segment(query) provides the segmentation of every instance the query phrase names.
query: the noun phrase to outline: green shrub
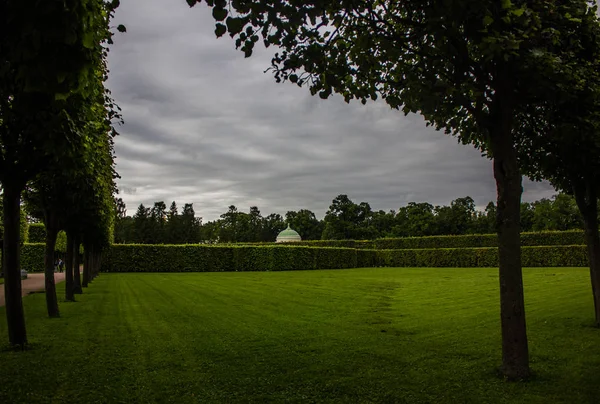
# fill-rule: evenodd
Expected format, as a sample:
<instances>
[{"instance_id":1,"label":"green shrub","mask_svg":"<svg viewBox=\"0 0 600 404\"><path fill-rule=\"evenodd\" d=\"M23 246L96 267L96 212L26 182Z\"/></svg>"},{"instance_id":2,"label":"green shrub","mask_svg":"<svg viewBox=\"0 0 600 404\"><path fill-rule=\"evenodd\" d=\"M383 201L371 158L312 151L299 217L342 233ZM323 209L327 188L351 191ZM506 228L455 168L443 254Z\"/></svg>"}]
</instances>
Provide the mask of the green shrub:
<instances>
[{"instance_id":1,"label":"green shrub","mask_svg":"<svg viewBox=\"0 0 600 404\"><path fill-rule=\"evenodd\" d=\"M377 266L396 267L498 267L498 253L497 248L489 247L482 248L459 248L437 249L411 249L389 250L376 250L377 256ZM573 246L538 246L522 247L522 267L551 267L588 266L586 246L575 245Z\"/></svg>"},{"instance_id":2,"label":"green shrub","mask_svg":"<svg viewBox=\"0 0 600 404\"><path fill-rule=\"evenodd\" d=\"M26 270L29 272L44 272L44 265L45 243L25 243L21 248L21 268Z\"/></svg>"},{"instance_id":3,"label":"green shrub","mask_svg":"<svg viewBox=\"0 0 600 404\"><path fill-rule=\"evenodd\" d=\"M29 225L28 234L28 243L46 243L46 232L45 227L43 223L33 223ZM60 231L57 236L55 251L62 253L66 253L66 234L64 231Z\"/></svg>"},{"instance_id":4,"label":"green shrub","mask_svg":"<svg viewBox=\"0 0 600 404\"><path fill-rule=\"evenodd\" d=\"M357 259L357 267L361 268L370 267L376 267L381 266L378 257L378 251L373 249L364 249L356 249Z\"/></svg>"},{"instance_id":5,"label":"green shrub","mask_svg":"<svg viewBox=\"0 0 600 404\"><path fill-rule=\"evenodd\" d=\"M361 267L498 267L498 253L495 247L470 248L408 249L383 250L281 245L263 245L259 246L245 245L210 246L202 245L150 245L118 244L110 247L103 255L102 270L110 272L181 272L268 271L326 269L339 269ZM571 246L527 246L522 248L522 263L524 267L579 266L588 266L586 246L573 245ZM43 244L28 244L30 260L37 259L28 267L43 270Z\"/></svg>"},{"instance_id":6,"label":"green shrub","mask_svg":"<svg viewBox=\"0 0 600 404\"><path fill-rule=\"evenodd\" d=\"M300 241L281 243L277 245L296 246L319 247L349 248L356 248L356 244L361 242L360 241L350 240L308 240L304 241Z\"/></svg>"},{"instance_id":7,"label":"green shrub","mask_svg":"<svg viewBox=\"0 0 600 404\"><path fill-rule=\"evenodd\" d=\"M584 232L580 230L573 230L569 231L555 231L533 232L521 233L521 246L559 246L584 245L586 244Z\"/></svg>"},{"instance_id":8,"label":"green shrub","mask_svg":"<svg viewBox=\"0 0 600 404\"><path fill-rule=\"evenodd\" d=\"M340 269L353 268L357 267L357 249L325 247L327 248L315 248L316 264L316 269Z\"/></svg>"},{"instance_id":9,"label":"green shrub","mask_svg":"<svg viewBox=\"0 0 600 404\"><path fill-rule=\"evenodd\" d=\"M235 245L219 246L187 245L114 244L103 255L102 270L112 272L163 272L252 271L303 270L325 268L351 268L356 267L356 250L339 248L320 248L284 245L257 246L247 245L243 246Z\"/></svg>"},{"instance_id":10,"label":"green shrub","mask_svg":"<svg viewBox=\"0 0 600 404\"><path fill-rule=\"evenodd\" d=\"M45 227L43 223L30 223L28 231L28 243L45 243L46 235Z\"/></svg>"},{"instance_id":11,"label":"green shrub","mask_svg":"<svg viewBox=\"0 0 600 404\"><path fill-rule=\"evenodd\" d=\"M413 237L380 239L374 240L375 249L424 249L447 248L468 248L491 247L498 247L497 234L486 234L484 235L466 235L444 236ZM562 231L530 232L521 234L521 246L543 246L566 245L585 245L584 232L579 230L572 231Z\"/></svg>"},{"instance_id":12,"label":"green shrub","mask_svg":"<svg viewBox=\"0 0 600 404\"><path fill-rule=\"evenodd\" d=\"M589 264L587 253L587 247L580 245L572 245L570 246L548 246L526 247L522 248L522 260L523 266L534 267L555 267L588 266Z\"/></svg>"}]
</instances>

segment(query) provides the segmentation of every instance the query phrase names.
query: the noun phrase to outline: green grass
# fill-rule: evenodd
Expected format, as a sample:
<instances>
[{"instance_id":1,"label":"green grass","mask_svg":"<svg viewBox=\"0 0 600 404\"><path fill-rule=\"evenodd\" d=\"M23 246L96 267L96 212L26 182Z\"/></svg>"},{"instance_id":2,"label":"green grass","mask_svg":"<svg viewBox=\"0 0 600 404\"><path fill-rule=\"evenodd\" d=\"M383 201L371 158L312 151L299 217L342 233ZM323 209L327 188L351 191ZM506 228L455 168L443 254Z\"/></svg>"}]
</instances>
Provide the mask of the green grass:
<instances>
[{"instance_id":1,"label":"green grass","mask_svg":"<svg viewBox=\"0 0 600 404\"><path fill-rule=\"evenodd\" d=\"M500 347L497 270L489 269L436 269L375 268L366 269L283 272L164 274L102 274L75 303L61 303L61 319L46 319L43 293L24 298L31 350L23 352L0 350L0 403L84 403L101 402L144 403L159 402L188 403L275 402L494 403L596 403L600 398L600 330L591 327L593 313L588 271L583 268L540 268L524 270L530 350L535 377L528 382L510 383L498 378L495 370L500 362ZM0 343L8 340L5 321L0 321ZM58 293L62 297L64 284L59 284Z\"/></svg>"}]
</instances>

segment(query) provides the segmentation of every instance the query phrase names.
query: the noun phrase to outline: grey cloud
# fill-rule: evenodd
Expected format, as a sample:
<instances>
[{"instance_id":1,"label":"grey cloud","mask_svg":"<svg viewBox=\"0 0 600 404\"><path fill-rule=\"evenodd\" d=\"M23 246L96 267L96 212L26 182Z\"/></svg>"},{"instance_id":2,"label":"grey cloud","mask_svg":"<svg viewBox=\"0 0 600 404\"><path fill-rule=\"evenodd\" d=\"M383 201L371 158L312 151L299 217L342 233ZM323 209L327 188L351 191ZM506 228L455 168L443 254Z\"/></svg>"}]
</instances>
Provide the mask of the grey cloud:
<instances>
[{"instance_id":1,"label":"grey cloud","mask_svg":"<svg viewBox=\"0 0 600 404\"><path fill-rule=\"evenodd\" d=\"M340 97L322 100L293 85L275 83L271 75L262 73L270 64L271 50L261 50L246 60L229 38L215 39L210 13L202 6L189 9L184 0L128 0L119 7L115 24L125 23L128 33L116 36L109 58L111 74L109 85L126 121L116 142L117 168L122 178L118 184L131 215L139 203L149 205L158 200L194 203L195 211L206 220L215 219L232 204L243 210L256 204L264 214L309 208L322 217L335 195L346 193L356 202L368 201L374 209L395 209L411 201L426 201L434 204L447 204L455 198L470 195L481 208L496 197L491 162L481 157L478 151L426 126L421 117L399 113L378 102L363 106L357 103L346 104ZM526 182L524 200L534 200L554 194L549 185Z\"/></svg>"}]
</instances>

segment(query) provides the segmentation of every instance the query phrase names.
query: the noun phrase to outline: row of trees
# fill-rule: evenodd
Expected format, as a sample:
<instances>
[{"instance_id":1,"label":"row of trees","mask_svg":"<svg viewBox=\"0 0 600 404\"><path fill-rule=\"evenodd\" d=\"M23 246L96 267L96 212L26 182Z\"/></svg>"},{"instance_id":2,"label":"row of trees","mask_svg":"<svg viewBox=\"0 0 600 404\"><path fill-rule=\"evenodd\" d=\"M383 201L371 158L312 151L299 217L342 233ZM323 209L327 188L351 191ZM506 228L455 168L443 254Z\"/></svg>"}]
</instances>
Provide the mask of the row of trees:
<instances>
[{"instance_id":1,"label":"row of trees","mask_svg":"<svg viewBox=\"0 0 600 404\"><path fill-rule=\"evenodd\" d=\"M492 160L497 190L496 223L499 245L500 302L504 376L512 379L526 378L530 374L523 291L520 242L522 175L549 180L557 189L574 195L584 219L596 313L596 324L600 326L600 237L598 233L597 204L600 170L600 119L598 115L600 100L600 26L595 2L587 0L532 1L528 0L458 0L446 2L356 0L352 1L309 0L300 2L281 0L206 0L216 22L215 34L219 37L228 33L247 57L252 55L255 44L262 40L265 46L278 46L270 68L277 82L286 81L310 88L311 93L325 99L336 92L348 102L355 99L364 103L381 98L392 108L422 115L428 124L458 137L460 143L473 145ZM191 7L202 0L186 0Z\"/></svg>"},{"instance_id":2,"label":"row of trees","mask_svg":"<svg viewBox=\"0 0 600 404\"><path fill-rule=\"evenodd\" d=\"M152 208L147 208L141 203L133 217L126 216L126 206L121 198L115 198L117 210L114 233L114 239L116 243L174 244L198 243L199 239L202 219L196 217L192 204L185 204L181 213L178 212L177 204L174 200L167 211L165 202L156 202Z\"/></svg>"},{"instance_id":3,"label":"row of trees","mask_svg":"<svg viewBox=\"0 0 600 404\"><path fill-rule=\"evenodd\" d=\"M46 228L45 291L48 316L60 316L54 281L54 252L58 230L65 230L67 234L66 279L66 300L74 300L74 293L81 293L98 271L101 249L110 243L114 218L113 194L115 186L112 119L119 119L118 110L104 84L108 73L106 58L112 35L109 29L109 22L118 3L100 0L52 2L41 3L27 0L8 0L0 4L0 124L0 178L3 202L3 267L9 342L14 345L25 346L27 337L21 294L20 265L20 212L23 199L29 214L44 222ZM80 274L80 244L85 245L83 280Z\"/></svg>"},{"instance_id":4,"label":"row of trees","mask_svg":"<svg viewBox=\"0 0 600 404\"><path fill-rule=\"evenodd\" d=\"M319 220L311 210L288 211L283 217L275 212L264 217L256 206L250 208L249 212L241 212L233 205L217 220L202 224L202 218L196 217L192 204L185 204L180 214L174 201L167 212L165 202L156 202L152 208L146 208L142 203L133 216L126 216L126 207L121 198L116 199L117 211L115 226L115 243L173 244L198 243L273 242L277 236L288 224L301 235L303 240L314 240L353 239L360 240L390 237L399 237L443 235L478 234L494 233L496 229L496 205L490 201L484 211L478 211L471 197L458 198L445 206L434 206L429 203L409 203L395 211L374 211L367 202L355 203L346 195L339 195L332 202L324 218ZM531 203L521 202L521 230L526 231L561 230L583 229L584 223L574 198L566 194L559 194L550 199L544 199Z\"/></svg>"}]
</instances>

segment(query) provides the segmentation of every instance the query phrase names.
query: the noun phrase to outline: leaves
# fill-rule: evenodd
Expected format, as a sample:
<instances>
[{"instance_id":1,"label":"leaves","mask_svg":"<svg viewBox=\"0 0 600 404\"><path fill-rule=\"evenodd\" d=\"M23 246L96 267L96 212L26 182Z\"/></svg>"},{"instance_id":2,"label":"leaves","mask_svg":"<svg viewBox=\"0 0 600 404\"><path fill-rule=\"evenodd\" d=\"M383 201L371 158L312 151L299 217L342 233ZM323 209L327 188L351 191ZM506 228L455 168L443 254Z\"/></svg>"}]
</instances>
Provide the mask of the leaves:
<instances>
[{"instance_id":1,"label":"leaves","mask_svg":"<svg viewBox=\"0 0 600 404\"><path fill-rule=\"evenodd\" d=\"M224 21L228 14L227 10L223 8L219 8L215 7L212 11L213 18L217 21Z\"/></svg>"},{"instance_id":2,"label":"leaves","mask_svg":"<svg viewBox=\"0 0 600 404\"><path fill-rule=\"evenodd\" d=\"M216 23L215 33L217 37L220 37L224 35L227 31L227 29L225 25L218 23L217 25Z\"/></svg>"},{"instance_id":3,"label":"leaves","mask_svg":"<svg viewBox=\"0 0 600 404\"><path fill-rule=\"evenodd\" d=\"M244 20L241 18L228 17L226 20L226 24L228 32L233 36L234 35L238 34L243 30L244 24Z\"/></svg>"}]
</instances>

